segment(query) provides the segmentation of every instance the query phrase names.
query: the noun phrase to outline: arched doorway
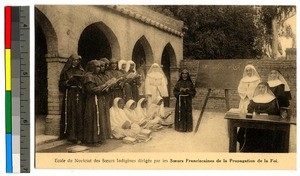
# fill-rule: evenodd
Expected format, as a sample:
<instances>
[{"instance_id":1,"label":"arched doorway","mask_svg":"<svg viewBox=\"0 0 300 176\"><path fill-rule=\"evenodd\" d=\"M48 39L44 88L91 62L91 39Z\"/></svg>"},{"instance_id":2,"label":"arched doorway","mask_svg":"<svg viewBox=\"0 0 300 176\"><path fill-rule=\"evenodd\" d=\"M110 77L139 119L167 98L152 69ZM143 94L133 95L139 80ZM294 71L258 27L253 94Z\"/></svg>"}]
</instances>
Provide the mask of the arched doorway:
<instances>
[{"instance_id":1,"label":"arched doorway","mask_svg":"<svg viewBox=\"0 0 300 176\"><path fill-rule=\"evenodd\" d=\"M132 59L135 63L136 65L136 69L137 69L141 66L145 64L146 64L146 56L145 51L143 45L142 45L140 40L138 40L135 45L133 51L132 55Z\"/></svg>"},{"instance_id":2,"label":"arched doorway","mask_svg":"<svg viewBox=\"0 0 300 176\"><path fill-rule=\"evenodd\" d=\"M140 94L143 95L144 95L145 91L144 83L147 72L147 65L150 66L153 62L153 53L150 45L148 41L145 36L142 36L135 44L133 49L132 56L132 61L134 61L136 65L137 72L141 75L141 81Z\"/></svg>"},{"instance_id":3,"label":"arched doorway","mask_svg":"<svg viewBox=\"0 0 300 176\"><path fill-rule=\"evenodd\" d=\"M51 94L48 86L52 84L47 81L54 79L48 78L48 71L49 73L48 66L48 59L51 60L51 57L57 57L58 53L58 45L57 36L51 21L47 18L46 14L37 7L35 7L35 109L36 131L37 135L45 134L46 127L52 125L46 125L46 120L47 116L51 114L49 107L50 104L54 104L55 102L48 99L54 98L48 94Z\"/></svg>"},{"instance_id":4,"label":"arched doorway","mask_svg":"<svg viewBox=\"0 0 300 176\"><path fill-rule=\"evenodd\" d=\"M57 41L57 36L52 24L43 12L39 9L35 7L35 115L48 115L48 79L47 75L48 71L46 59L46 53L50 56L57 55L58 48Z\"/></svg>"},{"instance_id":5,"label":"arched doorway","mask_svg":"<svg viewBox=\"0 0 300 176\"><path fill-rule=\"evenodd\" d=\"M140 66L145 65L149 65L153 63L153 54L152 49L148 41L145 36L143 36L135 43L132 54L132 59L136 64L136 66L137 70Z\"/></svg>"},{"instance_id":6,"label":"arched doorway","mask_svg":"<svg viewBox=\"0 0 300 176\"><path fill-rule=\"evenodd\" d=\"M171 83L171 78L170 67L176 65L176 58L174 50L170 43L168 43L164 48L162 55L161 61L161 65L163 65L163 70L165 75L166 75L168 82L168 87L169 97L164 98L164 105L168 107L169 107L170 103L170 96L172 92Z\"/></svg>"},{"instance_id":7,"label":"arched doorway","mask_svg":"<svg viewBox=\"0 0 300 176\"><path fill-rule=\"evenodd\" d=\"M47 83L47 65L45 56L47 53L47 47L46 38L41 27L38 23L35 23L35 114L38 115L46 115L48 112L48 106Z\"/></svg>"},{"instance_id":8,"label":"arched doorway","mask_svg":"<svg viewBox=\"0 0 300 176\"><path fill-rule=\"evenodd\" d=\"M120 48L116 37L109 27L108 28L105 24L101 22L97 22L90 25L85 28L81 34L78 44L78 54L82 56L83 60L82 65L84 68L88 61L95 59L98 59L104 57L110 59L114 57L119 60L120 52Z\"/></svg>"}]
</instances>

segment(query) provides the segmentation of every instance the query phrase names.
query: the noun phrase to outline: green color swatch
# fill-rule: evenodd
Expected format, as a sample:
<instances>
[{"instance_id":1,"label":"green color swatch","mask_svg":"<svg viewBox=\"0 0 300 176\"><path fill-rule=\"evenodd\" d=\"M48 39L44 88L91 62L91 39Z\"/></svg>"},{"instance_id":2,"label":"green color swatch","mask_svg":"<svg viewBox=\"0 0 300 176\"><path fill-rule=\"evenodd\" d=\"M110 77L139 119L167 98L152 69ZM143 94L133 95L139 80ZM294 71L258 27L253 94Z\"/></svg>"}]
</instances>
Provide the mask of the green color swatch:
<instances>
[{"instance_id":1,"label":"green color swatch","mask_svg":"<svg viewBox=\"0 0 300 176\"><path fill-rule=\"evenodd\" d=\"M5 106L6 104L5 108L6 107L5 111L6 115L6 134L10 133L11 135L12 131L12 102L11 91L6 91L5 96Z\"/></svg>"}]
</instances>

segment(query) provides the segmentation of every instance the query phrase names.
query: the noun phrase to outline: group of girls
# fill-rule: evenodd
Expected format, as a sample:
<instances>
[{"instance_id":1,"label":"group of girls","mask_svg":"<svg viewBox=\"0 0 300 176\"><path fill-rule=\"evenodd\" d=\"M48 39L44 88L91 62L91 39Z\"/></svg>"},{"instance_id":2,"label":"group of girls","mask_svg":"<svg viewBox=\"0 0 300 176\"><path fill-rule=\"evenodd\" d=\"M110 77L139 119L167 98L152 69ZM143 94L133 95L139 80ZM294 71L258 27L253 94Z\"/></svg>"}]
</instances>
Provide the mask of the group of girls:
<instances>
[{"instance_id":1,"label":"group of girls","mask_svg":"<svg viewBox=\"0 0 300 176\"><path fill-rule=\"evenodd\" d=\"M148 102L146 98L141 98L137 103L131 99L125 103L124 99L118 97L114 99L113 105L110 109L111 125L112 133L113 137L117 139L121 139L125 137L137 138L137 136L142 129L148 129L152 130L159 129L160 123L164 117L164 114L161 114L159 105L160 106L163 100L161 97L157 97L156 102L151 105L150 109L147 108L147 104Z\"/></svg>"},{"instance_id":2,"label":"group of girls","mask_svg":"<svg viewBox=\"0 0 300 176\"><path fill-rule=\"evenodd\" d=\"M240 101L239 108L242 114L249 113L261 114L276 115L280 115L280 109L284 108L288 108L290 104L291 96L289 85L282 75L279 70L271 70L268 76L268 82L262 82L261 78L253 65L247 65L244 70L243 78L241 80L238 87L238 92L241 99ZM238 141L240 144L240 152L283 152L283 132L279 131L266 130L264 129L240 128L238 132Z\"/></svg>"}]
</instances>

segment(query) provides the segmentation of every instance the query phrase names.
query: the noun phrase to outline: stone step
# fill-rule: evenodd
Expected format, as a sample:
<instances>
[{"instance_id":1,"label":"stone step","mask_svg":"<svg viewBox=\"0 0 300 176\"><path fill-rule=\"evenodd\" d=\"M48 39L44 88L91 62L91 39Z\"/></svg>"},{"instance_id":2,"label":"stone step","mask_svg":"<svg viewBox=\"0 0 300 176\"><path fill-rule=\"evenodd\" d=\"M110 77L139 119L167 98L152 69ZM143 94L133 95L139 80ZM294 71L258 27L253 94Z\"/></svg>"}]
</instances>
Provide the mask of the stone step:
<instances>
[{"instance_id":1,"label":"stone step","mask_svg":"<svg viewBox=\"0 0 300 176\"><path fill-rule=\"evenodd\" d=\"M59 145L63 145L63 144L67 143L67 140L59 140L58 136L52 135L37 135L36 138L36 152L37 152L48 149L59 146Z\"/></svg>"}]
</instances>

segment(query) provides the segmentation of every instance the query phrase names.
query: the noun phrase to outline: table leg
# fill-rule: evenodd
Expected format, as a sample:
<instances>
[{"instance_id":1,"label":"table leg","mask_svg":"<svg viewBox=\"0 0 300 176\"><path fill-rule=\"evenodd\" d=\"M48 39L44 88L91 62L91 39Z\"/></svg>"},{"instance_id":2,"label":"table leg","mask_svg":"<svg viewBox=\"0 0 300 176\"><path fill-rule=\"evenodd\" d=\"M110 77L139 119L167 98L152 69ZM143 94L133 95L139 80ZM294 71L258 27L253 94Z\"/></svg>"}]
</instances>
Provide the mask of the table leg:
<instances>
[{"instance_id":1,"label":"table leg","mask_svg":"<svg viewBox=\"0 0 300 176\"><path fill-rule=\"evenodd\" d=\"M230 138L231 131L230 126L230 122L231 121L227 120L227 127L228 137Z\"/></svg>"},{"instance_id":2,"label":"table leg","mask_svg":"<svg viewBox=\"0 0 300 176\"><path fill-rule=\"evenodd\" d=\"M288 153L289 151L289 143L290 139L289 141L290 137L290 125L287 125L285 132L284 141L284 147L283 152Z\"/></svg>"},{"instance_id":3,"label":"table leg","mask_svg":"<svg viewBox=\"0 0 300 176\"><path fill-rule=\"evenodd\" d=\"M237 136L237 127L234 126L232 121L230 119L228 124L229 126L229 133L230 131L229 136L230 134L229 143L229 152L236 152Z\"/></svg>"}]
</instances>

